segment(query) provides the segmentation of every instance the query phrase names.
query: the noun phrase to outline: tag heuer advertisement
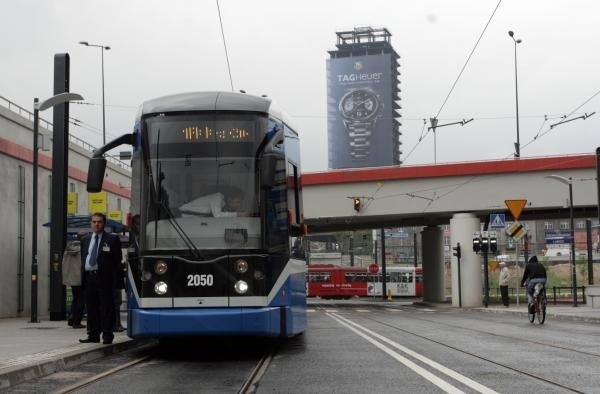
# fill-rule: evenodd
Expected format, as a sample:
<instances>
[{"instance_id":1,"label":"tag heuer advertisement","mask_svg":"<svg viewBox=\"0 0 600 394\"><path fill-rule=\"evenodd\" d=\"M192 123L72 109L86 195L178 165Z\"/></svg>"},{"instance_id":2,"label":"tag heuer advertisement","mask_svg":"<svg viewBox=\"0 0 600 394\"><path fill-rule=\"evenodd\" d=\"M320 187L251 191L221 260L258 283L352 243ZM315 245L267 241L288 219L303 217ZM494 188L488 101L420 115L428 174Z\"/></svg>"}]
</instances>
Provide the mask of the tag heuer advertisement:
<instances>
[{"instance_id":1,"label":"tag heuer advertisement","mask_svg":"<svg viewBox=\"0 0 600 394\"><path fill-rule=\"evenodd\" d=\"M381 166L393 165L392 101L391 82L392 59L389 54L379 55L327 59L328 91L328 117L329 167L334 169L343 168Z\"/></svg>"}]
</instances>

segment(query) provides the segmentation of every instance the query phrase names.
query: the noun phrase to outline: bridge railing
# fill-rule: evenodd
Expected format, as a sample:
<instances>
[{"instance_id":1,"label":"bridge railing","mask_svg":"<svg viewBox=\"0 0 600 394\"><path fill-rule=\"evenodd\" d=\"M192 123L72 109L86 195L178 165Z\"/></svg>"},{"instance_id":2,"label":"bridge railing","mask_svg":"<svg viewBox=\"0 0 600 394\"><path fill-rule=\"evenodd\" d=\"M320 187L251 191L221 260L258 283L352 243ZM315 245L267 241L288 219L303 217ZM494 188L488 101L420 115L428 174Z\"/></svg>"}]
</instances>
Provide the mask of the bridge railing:
<instances>
[{"instance_id":1,"label":"bridge railing","mask_svg":"<svg viewBox=\"0 0 600 394\"><path fill-rule=\"evenodd\" d=\"M0 103L9 110L32 122L34 117L32 112L24 108L2 96L0 96ZM96 148L85 141L69 133L69 141L75 144L92 153ZM132 166L112 156L106 155L106 160L119 167L126 169L130 171ZM53 124L39 116L39 125L48 130L53 130ZM79 125L70 118L69 122L77 127Z\"/></svg>"}]
</instances>

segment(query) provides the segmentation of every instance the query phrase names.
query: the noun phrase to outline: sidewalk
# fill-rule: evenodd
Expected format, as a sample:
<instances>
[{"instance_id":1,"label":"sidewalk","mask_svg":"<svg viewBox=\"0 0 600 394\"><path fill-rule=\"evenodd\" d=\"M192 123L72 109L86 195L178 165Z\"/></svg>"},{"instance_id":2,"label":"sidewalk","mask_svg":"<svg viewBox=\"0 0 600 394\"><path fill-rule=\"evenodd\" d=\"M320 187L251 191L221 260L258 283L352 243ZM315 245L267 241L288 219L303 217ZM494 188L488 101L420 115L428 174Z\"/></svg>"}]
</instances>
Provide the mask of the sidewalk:
<instances>
[{"instance_id":1,"label":"sidewalk","mask_svg":"<svg viewBox=\"0 0 600 394\"><path fill-rule=\"evenodd\" d=\"M81 344L78 339L87 337L86 329L74 329L68 326L66 321L49 321L48 317L39 317L40 323L29 323L29 317L0 319L0 390L8 388L26 380L47 375L85 362L139 346L140 342L127 337L126 332L116 333L113 343L109 345L97 344Z\"/></svg>"},{"instance_id":2,"label":"sidewalk","mask_svg":"<svg viewBox=\"0 0 600 394\"><path fill-rule=\"evenodd\" d=\"M576 307L565 304L559 304L555 305L551 303L547 305L546 316L546 321L559 320L564 320L579 321L593 323L600 323L600 308L592 308L584 304L580 304ZM527 308L525 303L520 303L520 305L510 305L508 308L501 305L495 304L491 305L487 308L483 307L473 308L464 308L466 309L489 313L510 314L527 315Z\"/></svg>"}]
</instances>

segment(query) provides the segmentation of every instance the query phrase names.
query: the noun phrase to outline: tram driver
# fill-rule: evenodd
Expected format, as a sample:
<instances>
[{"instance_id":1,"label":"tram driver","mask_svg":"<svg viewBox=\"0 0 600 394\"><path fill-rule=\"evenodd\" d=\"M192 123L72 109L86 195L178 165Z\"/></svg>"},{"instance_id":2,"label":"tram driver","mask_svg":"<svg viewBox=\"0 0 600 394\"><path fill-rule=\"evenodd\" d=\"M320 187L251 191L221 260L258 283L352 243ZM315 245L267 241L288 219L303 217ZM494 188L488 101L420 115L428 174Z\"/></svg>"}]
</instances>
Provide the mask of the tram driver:
<instances>
[{"instance_id":1,"label":"tram driver","mask_svg":"<svg viewBox=\"0 0 600 394\"><path fill-rule=\"evenodd\" d=\"M207 215L211 215L214 217L232 217L249 216L249 212L242 212L243 193L240 189L234 188L229 191L226 196L220 192L209 194L195 199L179 207L179 211L184 214Z\"/></svg>"}]
</instances>

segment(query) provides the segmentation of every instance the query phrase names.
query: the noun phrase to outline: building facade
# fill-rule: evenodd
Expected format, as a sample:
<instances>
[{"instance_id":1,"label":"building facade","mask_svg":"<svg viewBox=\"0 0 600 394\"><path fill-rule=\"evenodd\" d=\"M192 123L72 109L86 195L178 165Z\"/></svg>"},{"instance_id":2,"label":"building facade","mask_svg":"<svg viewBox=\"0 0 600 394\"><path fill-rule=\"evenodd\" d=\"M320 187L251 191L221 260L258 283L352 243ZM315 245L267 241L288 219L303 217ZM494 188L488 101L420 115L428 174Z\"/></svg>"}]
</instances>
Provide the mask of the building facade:
<instances>
[{"instance_id":1,"label":"building facade","mask_svg":"<svg viewBox=\"0 0 600 394\"><path fill-rule=\"evenodd\" d=\"M26 315L30 314L32 249L33 125L33 113L0 96L0 179L2 183L0 190L0 215L2 222L0 229L0 249L2 253L0 265L0 318ZM89 197L86 190L87 170L93 147L70 134L69 138L68 199L68 210L70 214L88 215L90 211L102 211L114 220L123 220L129 210L131 170L128 164L111 158L108 162L103 192ZM38 220L35 226L37 230L38 270L38 315L42 317L48 315L50 287L50 247L51 217L52 153L51 146L49 151L39 149L38 182ZM40 119L40 134L51 135L52 124Z\"/></svg>"},{"instance_id":2,"label":"building facade","mask_svg":"<svg viewBox=\"0 0 600 394\"><path fill-rule=\"evenodd\" d=\"M329 169L401 165L400 117L399 56L391 46L391 33L386 29L375 29L368 26L347 31L337 32L337 49L329 52L330 57L327 61L328 148Z\"/></svg>"}]
</instances>

